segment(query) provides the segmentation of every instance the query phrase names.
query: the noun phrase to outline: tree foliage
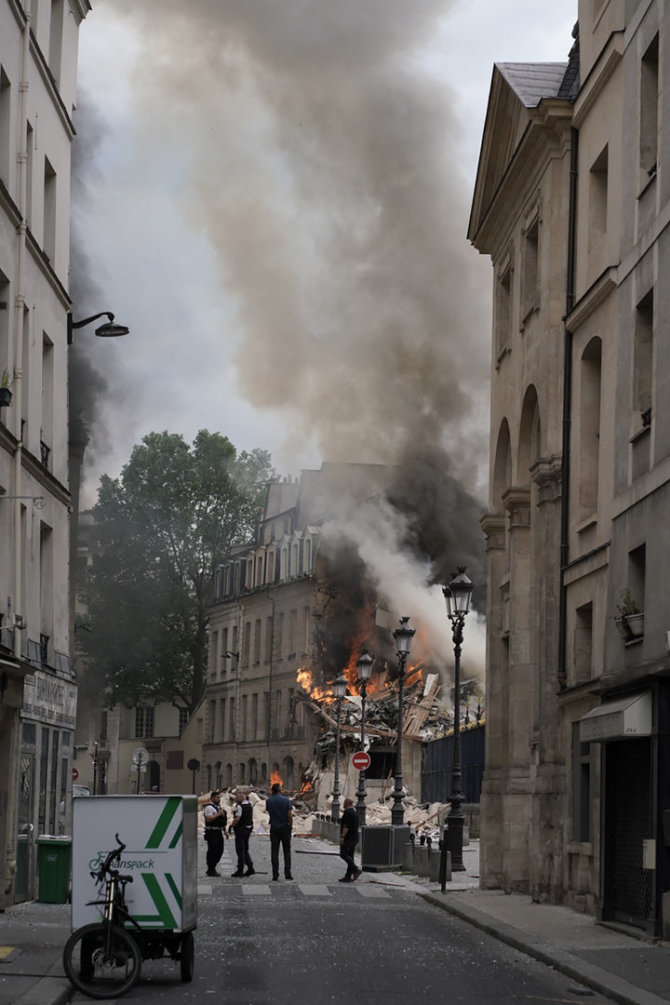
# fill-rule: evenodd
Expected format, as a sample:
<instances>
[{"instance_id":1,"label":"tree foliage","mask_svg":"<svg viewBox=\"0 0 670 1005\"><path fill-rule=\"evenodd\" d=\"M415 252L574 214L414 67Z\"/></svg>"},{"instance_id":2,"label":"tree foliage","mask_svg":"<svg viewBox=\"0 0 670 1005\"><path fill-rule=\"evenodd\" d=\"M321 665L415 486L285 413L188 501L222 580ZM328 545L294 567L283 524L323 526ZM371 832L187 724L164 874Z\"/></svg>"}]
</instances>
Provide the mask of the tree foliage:
<instances>
[{"instance_id":1,"label":"tree foliage","mask_svg":"<svg viewBox=\"0 0 670 1005\"><path fill-rule=\"evenodd\" d=\"M97 542L85 591L88 614L87 631L78 633L78 640L98 674L110 705L167 701L192 711L203 693L206 662L208 604L212 601L216 567L235 544L252 538L267 484L272 476L269 453L259 450L239 453L226 436L201 429L190 448L180 434L149 433L133 451L118 480L103 476L93 513Z\"/></svg>"}]
</instances>

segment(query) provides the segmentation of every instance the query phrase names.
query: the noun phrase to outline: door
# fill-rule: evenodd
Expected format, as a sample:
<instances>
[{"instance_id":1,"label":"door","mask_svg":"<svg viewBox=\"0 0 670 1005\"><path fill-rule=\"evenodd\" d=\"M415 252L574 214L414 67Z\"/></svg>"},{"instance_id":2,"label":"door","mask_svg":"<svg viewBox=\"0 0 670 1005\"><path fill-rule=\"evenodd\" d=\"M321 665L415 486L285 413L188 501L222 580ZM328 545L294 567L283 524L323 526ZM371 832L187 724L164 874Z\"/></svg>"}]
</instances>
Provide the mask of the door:
<instances>
[{"instance_id":1,"label":"door","mask_svg":"<svg viewBox=\"0 0 670 1005\"><path fill-rule=\"evenodd\" d=\"M610 742L605 745L605 758L604 865L603 919L617 921L643 928L653 928L654 870L643 867L644 841L656 836L653 824L653 777L650 738L641 738Z\"/></svg>"}]
</instances>

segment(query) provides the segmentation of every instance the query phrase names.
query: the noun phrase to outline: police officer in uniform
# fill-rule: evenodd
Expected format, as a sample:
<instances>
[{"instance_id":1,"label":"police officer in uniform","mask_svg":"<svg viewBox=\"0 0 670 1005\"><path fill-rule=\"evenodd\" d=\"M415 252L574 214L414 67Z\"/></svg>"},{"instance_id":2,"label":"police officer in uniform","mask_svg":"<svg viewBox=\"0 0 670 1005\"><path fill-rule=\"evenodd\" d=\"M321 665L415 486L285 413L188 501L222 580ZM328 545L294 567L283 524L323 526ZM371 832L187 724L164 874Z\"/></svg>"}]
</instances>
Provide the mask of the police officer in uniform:
<instances>
[{"instance_id":1,"label":"police officer in uniform","mask_svg":"<svg viewBox=\"0 0 670 1005\"><path fill-rule=\"evenodd\" d=\"M224 851L224 839L227 822L227 812L220 804L221 794L220 790L213 790L210 796L210 800L203 809L205 824L205 839L207 843L206 861L207 867L206 876L220 876L216 869Z\"/></svg>"},{"instance_id":2,"label":"police officer in uniform","mask_svg":"<svg viewBox=\"0 0 670 1005\"><path fill-rule=\"evenodd\" d=\"M247 794L238 789L235 795L237 805L235 809L231 827L234 831L237 860L237 868L232 877L248 877L255 873L254 865L249 853L249 841L253 828L253 808Z\"/></svg>"}]
</instances>

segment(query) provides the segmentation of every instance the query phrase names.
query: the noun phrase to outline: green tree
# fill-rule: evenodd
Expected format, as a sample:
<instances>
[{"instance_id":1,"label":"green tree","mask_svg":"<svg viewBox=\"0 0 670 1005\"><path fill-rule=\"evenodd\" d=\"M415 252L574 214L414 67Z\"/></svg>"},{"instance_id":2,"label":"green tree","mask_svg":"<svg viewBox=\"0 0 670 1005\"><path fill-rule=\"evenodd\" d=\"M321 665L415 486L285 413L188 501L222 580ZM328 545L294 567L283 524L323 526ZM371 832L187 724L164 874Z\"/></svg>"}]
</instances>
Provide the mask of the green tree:
<instances>
[{"instance_id":1,"label":"green tree","mask_svg":"<svg viewBox=\"0 0 670 1005\"><path fill-rule=\"evenodd\" d=\"M103 476L94 513L97 543L85 590L89 624L77 636L110 706L121 704L130 706L151 701L167 701L192 711L203 694L207 652L208 605L212 601L216 568L234 544L252 539L267 484L273 475L269 453L259 450L239 454L227 437L201 429L190 448L180 434L149 433L133 451L118 480Z\"/></svg>"}]
</instances>

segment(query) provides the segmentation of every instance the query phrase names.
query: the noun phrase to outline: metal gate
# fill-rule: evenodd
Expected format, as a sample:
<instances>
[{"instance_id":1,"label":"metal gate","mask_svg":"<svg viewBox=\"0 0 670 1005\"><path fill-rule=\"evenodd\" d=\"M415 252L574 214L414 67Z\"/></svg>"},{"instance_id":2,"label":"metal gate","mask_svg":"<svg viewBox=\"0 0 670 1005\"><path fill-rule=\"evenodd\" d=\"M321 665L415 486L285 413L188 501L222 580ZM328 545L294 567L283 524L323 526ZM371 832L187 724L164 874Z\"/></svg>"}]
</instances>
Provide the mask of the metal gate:
<instances>
[{"instance_id":1,"label":"metal gate","mask_svg":"<svg viewBox=\"0 0 670 1005\"><path fill-rule=\"evenodd\" d=\"M653 836L652 815L652 779L651 742L646 738L611 742L605 745L606 767L606 795L604 828L605 860L603 917L644 928L653 922L652 903L652 870L643 868L643 841Z\"/></svg>"}]
</instances>

